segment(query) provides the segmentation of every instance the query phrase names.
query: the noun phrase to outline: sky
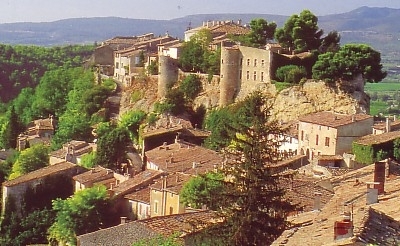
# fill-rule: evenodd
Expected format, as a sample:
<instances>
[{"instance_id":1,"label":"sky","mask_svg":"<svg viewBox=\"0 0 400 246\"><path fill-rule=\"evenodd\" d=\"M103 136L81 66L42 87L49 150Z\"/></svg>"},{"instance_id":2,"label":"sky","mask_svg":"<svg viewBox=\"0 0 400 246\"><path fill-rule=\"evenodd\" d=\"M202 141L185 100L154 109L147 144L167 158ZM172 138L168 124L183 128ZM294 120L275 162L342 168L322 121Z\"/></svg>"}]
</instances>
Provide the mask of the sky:
<instances>
[{"instance_id":1,"label":"sky","mask_svg":"<svg viewBox=\"0 0 400 246\"><path fill-rule=\"evenodd\" d=\"M290 15L300 13L303 9L308 9L317 16L342 13L350 11L362 6L379 7L386 7L400 9L400 0L1 0L0 15L0 23L27 22L46 22L69 18L92 17L106 17L110 16L139 19L156 19L167 20L195 14L238 13Z\"/></svg>"}]
</instances>

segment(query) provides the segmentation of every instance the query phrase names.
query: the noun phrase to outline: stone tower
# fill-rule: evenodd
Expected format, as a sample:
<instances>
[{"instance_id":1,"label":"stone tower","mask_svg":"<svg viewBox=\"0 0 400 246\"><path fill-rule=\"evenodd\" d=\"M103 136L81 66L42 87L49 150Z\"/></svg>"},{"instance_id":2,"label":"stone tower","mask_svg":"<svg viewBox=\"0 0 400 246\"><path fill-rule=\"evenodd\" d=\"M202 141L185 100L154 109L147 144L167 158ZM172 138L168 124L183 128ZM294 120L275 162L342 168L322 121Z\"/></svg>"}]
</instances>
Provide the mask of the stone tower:
<instances>
[{"instance_id":1,"label":"stone tower","mask_svg":"<svg viewBox=\"0 0 400 246\"><path fill-rule=\"evenodd\" d=\"M159 55L159 67L158 88L158 98L160 98L165 97L168 91L178 79L178 65L176 60L168 56Z\"/></svg>"},{"instance_id":2,"label":"stone tower","mask_svg":"<svg viewBox=\"0 0 400 246\"><path fill-rule=\"evenodd\" d=\"M219 105L220 107L228 105L233 103L234 99L240 88L240 81L241 53L238 47L222 47L221 52L221 66L220 70L221 74L220 83L220 94Z\"/></svg>"}]
</instances>

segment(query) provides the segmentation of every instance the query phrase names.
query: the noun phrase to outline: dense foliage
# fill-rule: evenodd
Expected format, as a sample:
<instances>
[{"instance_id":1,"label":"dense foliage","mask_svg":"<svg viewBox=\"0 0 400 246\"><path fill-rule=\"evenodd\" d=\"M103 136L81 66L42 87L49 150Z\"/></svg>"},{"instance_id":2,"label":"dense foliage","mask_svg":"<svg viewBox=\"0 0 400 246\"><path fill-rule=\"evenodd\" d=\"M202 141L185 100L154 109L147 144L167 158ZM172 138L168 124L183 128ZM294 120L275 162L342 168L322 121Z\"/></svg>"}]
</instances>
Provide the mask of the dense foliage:
<instances>
[{"instance_id":1,"label":"dense foliage","mask_svg":"<svg viewBox=\"0 0 400 246\"><path fill-rule=\"evenodd\" d=\"M182 70L186 71L195 72L199 72L213 74L219 74L220 60L220 49L213 51L209 49L209 45L212 40L211 32L207 29L202 29L197 33L192 36L191 39L183 44L181 53L179 58L179 62Z\"/></svg>"},{"instance_id":2,"label":"dense foliage","mask_svg":"<svg viewBox=\"0 0 400 246\"><path fill-rule=\"evenodd\" d=\"M21 152L18 157L15 163L13 164L11 173L8 179L13 179L33 171L39 169L48 165L49 161L49 151L47 147L41 144L38 144L26 149Z\"/></svg>"},{"instance_id":3,"label":"dense foliage","mask_svg":"<svg viewBox=\"0 0 400 246\"><path fill-rule=\"evenodd\" d=\"M319 29L318 24L318 19L311 11L307 10L303 10L299 15L296 14L291 16L285 23L283 27L276 30L275 35L276 40L284 47L290 50L295 50L301 52L318 49L321 44L321 38L323 31Z\"/></svg>"},{"instance_id":4,"label":"dense foliage","mask_svg":"<svg viewBox=\"0 0 400 246\"><path fill-rule=\"evenodd\" d=\"M188 182L186 182L180 192L180 198L183 204L193 208L200 209L204 205L208 208L212 210L218 209L218 203L219 195L223 190L223 184L222 182L224 177L221 173L215 172L211 172L199 175L190 179Z\"/></svg>"},{"instance_id":5,"label":"dense foliage","mask_svg":"<svg viewBox=\"0 0 400 246\"><path fill-rule=\"evenodd\" d=\"M304 67L300 66L292 65L286 65L288 66L283 66L277 69L276 73L276 77L278 81L291 83L295 83L296 84L300 82L300 80L307 77L307 73Z\"/></svg>"},{"instance_id":6,"label":"dense foliage","mask_svg":"<svg viewBox=\"0 0 400 246\"><path fill-rule=\"evenodd\" d=\"M336 52L329 52L319 55L318 60L313 67L313 78L325 80L330 82L334 82L340 79L351 80L360 74L367 82L380 82L386 75L382 68L380 53L371 48L370 46L362 44L348 44L343 46Z\"/></svg>"},{"instance_id":7,"label":"dense foliage","mask_svg":"<svg viewBox=\"0 0 400 246\"><path fill-rule=\"evenodd\" d=\"M49 242L57 242L63 244L76 245L76 236L94 231L102 228L110 223L109 218L107 218L109 210L110 202L107 197L107 189L103 186L96 186L98 187L89 188L76 192L73 196L65 200L57 199L53 201L53 209L56 213L56 218L54 223L49 230Z\"/></svg>"},{"instance_id":8,"label":"dense foliage","mask_svg":"<svg viewBox=\"0 0 400 246\"><path fill-rule=\"evenodd\" d=\"M191 74L186 77L183 80L179 86L179 90L184 94L185 98L190 100L194 100L202 90L202 83L199 77L193 74Z\"/></svg>"},{"instance_id":9,"label":"dense foliage","mask_svg":"<svg viewBox=\"0 0 400 246\"><path fill-rule=\"evenodd\" d=\"M240 120L228 125L228 133L233 141L229 147L224 149L227 160L221 170L224 177L224 190L219 193L218 210L226 221L210 229L214 237L224 239L224 245L269 245L286 229L286 216L296 208L284 198L284 190L278 186L279 175L273 175L268 163L275 163L278 159L277 149L280 143L272 140L269 136L283 134L284 130L277 121L273 120L270 112L271 106L267 103L267 99L257 91L246 98L238 111Z\"/></svg>"},{"instance_id":10,"label":"dense foliage","mask_svg":"<svg viewBox=\"0 0 400 246\"><path fill-rule=\"evenodd\" d=\"M86 57L90 56L94 50L94 46L83 46L77 45L71 46L44 48L46 47L32 46L25 46L19 45L15 46L0 44L0 72L0 82L1 86L0 91L0 97L3 102L7 102L16 97L23 88L30 87L34 87L39 83L40 79L46 71L61 67L72 67L81 66Z\"/></svg>"}]
</instances>

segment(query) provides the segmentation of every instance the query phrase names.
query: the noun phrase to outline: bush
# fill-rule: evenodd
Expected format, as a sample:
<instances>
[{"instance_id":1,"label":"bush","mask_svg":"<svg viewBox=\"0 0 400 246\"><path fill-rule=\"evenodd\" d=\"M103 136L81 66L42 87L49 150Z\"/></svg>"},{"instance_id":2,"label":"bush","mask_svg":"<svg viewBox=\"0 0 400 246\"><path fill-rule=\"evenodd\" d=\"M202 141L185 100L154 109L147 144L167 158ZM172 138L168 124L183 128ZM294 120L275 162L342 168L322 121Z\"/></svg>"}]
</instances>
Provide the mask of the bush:
<instances>
[{"instance_id":1,"label":"bush","mask_svg":"<svg viewBox=\"0 0 400 246\"><path fill-rule=\"evenodd\" d=\"M302 66L291 65L287 65L285 66L279 67L276 72L276 77L279 81L284 82L295 83L299 83L302 78L306 78L307 74L306 69Z\"/></svg>"},{"instance_id":2,"label":"bush","mask_svg":"<svg viewBox=\"0 0 400 246\"><path fill-rule=\"evenodd\" d=\"M179 87L179 89L184 95L187 99L195 99L197 95L201 92L202 88L202 84L200 79L198 76L191 74L185 78L182 82Z\"/></svg>"}]
</instances>

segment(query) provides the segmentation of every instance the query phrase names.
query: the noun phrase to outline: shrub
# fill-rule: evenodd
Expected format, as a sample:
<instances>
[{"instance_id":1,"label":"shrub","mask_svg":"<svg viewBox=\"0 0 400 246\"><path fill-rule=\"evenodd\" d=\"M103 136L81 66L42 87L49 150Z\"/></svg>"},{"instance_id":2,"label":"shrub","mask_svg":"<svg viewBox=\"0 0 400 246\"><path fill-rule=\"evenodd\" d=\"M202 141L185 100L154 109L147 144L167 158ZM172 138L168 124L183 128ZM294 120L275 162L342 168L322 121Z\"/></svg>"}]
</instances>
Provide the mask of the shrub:
<instances>
[{"instance_id":1,"label":"shrub","mask_svg":"<svg viewBox=\"0 0 400 246\"><path fill-rule=\"evenodd\" d=\"M276 77L279 81L293 83L299 83L302 78L306 78L307 74L306 70L305 68L301 66L291 65L287 65L285 66L279 67L276 72Z\"/></svg>"}]
</instances>

